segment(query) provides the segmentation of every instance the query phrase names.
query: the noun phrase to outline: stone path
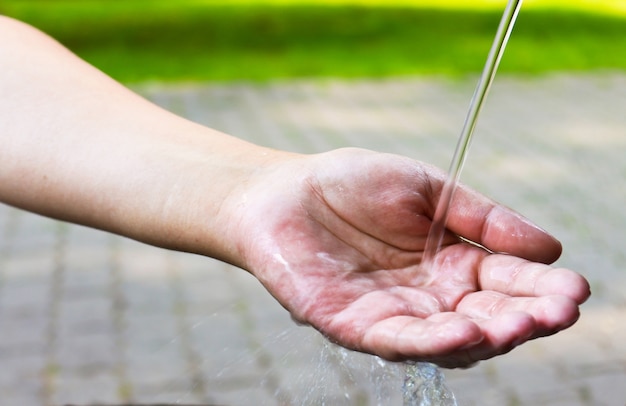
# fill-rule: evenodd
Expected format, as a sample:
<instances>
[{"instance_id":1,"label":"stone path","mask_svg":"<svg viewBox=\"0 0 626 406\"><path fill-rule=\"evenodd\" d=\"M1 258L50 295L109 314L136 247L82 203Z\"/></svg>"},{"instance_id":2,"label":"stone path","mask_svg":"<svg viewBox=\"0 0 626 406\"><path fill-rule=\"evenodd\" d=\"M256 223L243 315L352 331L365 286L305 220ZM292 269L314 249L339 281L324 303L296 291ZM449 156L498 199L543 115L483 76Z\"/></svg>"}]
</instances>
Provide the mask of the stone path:
<instances>
[{"instance_id":1,"label":"stone path","mask_svg":"<svg viewBox=\"0 0 626 406\"><path fill-rule=\"evenodd\" d=\"M311 329L295 326L286 312L246 273L211 259L166 251L83 227L61 223L0 205L0 404L21 406L153 404L298 405L401 405L402 369L366 355L349 353L328 345ZM581 271L592 283L594 296L583 308L582 320L566 332L527 344L511 353L468 370L446 371L447 381L462 405L599 405L626 406L626 213L626 74L608 74L599 76L555 76L536 78L497 78L480 123L462 181L533 218L563 241L565 252L558 264ZM476 79L453 80L400 79L391 81L317 82L194 86L169 88L145 87L139 91L174 112L257 143L293 151L316 152L344 146L356 146L403 154L447 168Z\"/></svg>"}]
</instances>

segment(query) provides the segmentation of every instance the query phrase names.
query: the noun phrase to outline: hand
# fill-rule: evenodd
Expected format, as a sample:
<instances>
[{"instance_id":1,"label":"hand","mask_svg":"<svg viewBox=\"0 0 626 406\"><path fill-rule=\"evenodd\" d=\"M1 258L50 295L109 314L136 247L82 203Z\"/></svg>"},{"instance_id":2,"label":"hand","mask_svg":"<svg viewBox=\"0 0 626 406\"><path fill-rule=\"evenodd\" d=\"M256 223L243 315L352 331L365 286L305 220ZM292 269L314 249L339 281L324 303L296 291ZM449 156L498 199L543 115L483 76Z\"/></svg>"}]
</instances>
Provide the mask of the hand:
<instances>
[{"instance_id":1,"label":"hand","mask_svg":"<svg viewBox=\"0 0 626 406\"><path fill-rule=\"evenodd\" d=\"M441 171L405 158L350 149L309 156L267 150L172 115L143 100L82 61L42 33L22 23L0 16L0 90L11 97L0 98L1 138L0 201L52 217L107 230L151 244L203 254L237 264L251 271L297 320L311 324L330 339L346 347L378 355L389 360L424 360L450 367L463 366L504 353L528 339L554 333L576 322L579 305L589 296L588 282L573 272L541 265L558 259L560 243L518 215L465 188L458 188L450 213L445 244L430 267L421 266L422 252L444 176Z\"/></svg>"},{"instance_id":2,"label":"hand","mask_svg":"<svg viewBox=\"0 0 626 406\"><path fill-rule=\"evenodd\" d=\"M517 214L462 186L457 189L450 212L444 245L429 268L420 265L425 241L445 174L434 168L402 157L352 149L345 149L323 154L289 159L264 171L251 180L237 200L239 218L232 227L239 235L244 264L298 321L310 324L333 341L348 348L377 355L388 360L412 360L432 362L444 367L464 367L509 351L527 340L555 333L572 325L578 318L578 307L589 295L589 286L581 276L571 271L547 266L559 257L562 248L555 239Z\"/></svg>"}]
</instances>

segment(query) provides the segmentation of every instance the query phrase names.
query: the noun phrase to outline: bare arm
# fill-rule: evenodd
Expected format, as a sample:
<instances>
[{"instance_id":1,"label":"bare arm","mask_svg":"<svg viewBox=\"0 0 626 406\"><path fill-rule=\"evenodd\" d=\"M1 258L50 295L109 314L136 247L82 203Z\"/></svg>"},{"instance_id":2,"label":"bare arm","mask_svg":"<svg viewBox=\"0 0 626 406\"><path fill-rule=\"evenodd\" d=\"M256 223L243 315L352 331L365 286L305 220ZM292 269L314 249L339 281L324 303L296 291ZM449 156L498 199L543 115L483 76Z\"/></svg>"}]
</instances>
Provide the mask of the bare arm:
<instances>
[{"instance_id":1,"label":"bare arm","mask_svg":"<svg viewBox=\"0 0 626 406\"><path fill-rule=\"evenodd\" d=\"M289 155L252 145L241 140L193 123L159 108L133 93L81 60L48 36L18 21L0 17L0 146L0 200L12 205L50 216L126 235L155 245L202 253L236 263L234 247L224 238L226 213L220 213L229 194L268 162L275 162Z\"/></svg>"},{"instance_id":2,"label":"bare arm","mask_svg":"<svg viewBox=\"0 0 626 406\"><path fill-rule=\"evenodd\" d=\"M561 254L560 242L518 214L464 187L459 188L451 209L446 245L429 269L421 265L422 252L435 205L445 177L440 170L408 158L349 148L315 155L299 155L260 147L180 118L140 98L84 62L44 34L15 20L0 18L0 201L42 214L114 232L158 246L207 255L238 265L252 273L295 318L310 324L341 345L395 360L427 360L449 367L464 366L505 353L525 341L564 330L578 319L578 306L590 295L587 281L570 270L549 267ZM464 242L458 235L486 247L489 251Z\"/></svg>"}]
</instances>

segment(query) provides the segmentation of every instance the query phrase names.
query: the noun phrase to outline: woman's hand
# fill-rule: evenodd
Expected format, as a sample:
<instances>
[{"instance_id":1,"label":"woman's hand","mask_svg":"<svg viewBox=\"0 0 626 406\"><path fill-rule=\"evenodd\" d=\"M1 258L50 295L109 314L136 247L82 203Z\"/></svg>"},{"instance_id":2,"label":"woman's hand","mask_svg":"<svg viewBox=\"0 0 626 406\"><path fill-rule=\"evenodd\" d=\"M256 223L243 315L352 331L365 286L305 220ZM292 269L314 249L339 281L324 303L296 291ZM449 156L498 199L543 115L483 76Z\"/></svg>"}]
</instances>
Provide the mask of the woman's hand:
<instances>
[{"instance_id":1,"label":"woman's hand","mask_svg":"<svg viewBox=\"0 0 626 406\"><path fill-rule=\"evenodd\" d=\"M429 361L445 367L464 367L509 351L527 340L555 333L573 324L578 318L578 306L589 296L589 286L581 276L571 271L547 266L559 257L562 248L555 239L517 214L464 187L458 187L450 212L444 245L429 268L421 264L424 246L437 200L445 178L443 173L434 168L402 157L352 149L347 149L306 157L292 157L263 171L251 180L244 193L235 194L229 204L238 208L230 231L237 235L244 264L298 321L310 324L336 343L349 348L378 355L386 359Z\"/></svg>"},{"instance_id":2,"label":"woman's hand","mask_svg":"<svg viewBox=\"0 0 626 406\"><path fill-rule=\"evenodd\" d=\"M357 150L340 150L318 155L304 156L266 149L188 121L156 107L85 63L46 35L22 23L0 16L0 93L7 96L0 99L0 201L41 214L117 233L158 246L203 254L236 264L252 272L297 320L313 325L330 339L346 347L378 355L391 360L425 360L449 367L465 366L501 354L531 338L552 334L573 324L578 316L578 307L589 295L588 283L574 272L542 265L558 259L561 244L513 212L465 188L458 188L450 213L445 245L428 268L421 264L424 245L444 177L441 171L406 158Z\"/></svg>"}]
</instances>

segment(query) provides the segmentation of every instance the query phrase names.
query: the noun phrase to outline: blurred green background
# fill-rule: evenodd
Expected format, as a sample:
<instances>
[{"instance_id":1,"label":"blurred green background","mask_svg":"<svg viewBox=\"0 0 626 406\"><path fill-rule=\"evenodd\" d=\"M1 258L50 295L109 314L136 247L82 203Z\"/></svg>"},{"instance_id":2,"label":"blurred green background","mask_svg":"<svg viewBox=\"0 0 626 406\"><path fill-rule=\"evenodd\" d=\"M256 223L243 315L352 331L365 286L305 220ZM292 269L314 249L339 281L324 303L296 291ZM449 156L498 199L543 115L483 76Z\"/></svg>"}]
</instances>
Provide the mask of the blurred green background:
<instances>
[{"instance_id":1,"label":"blurred green background","mask_svg":"<svg viewBox=\"0 0 626 406\"><path fill-rule=\"evenodd\" d=\"M402 75L462 75L479 72L482 68L506 2L494 0L464 1L456 0L318 0L251 0L1 0L0 13L31 23L56 38L79 55L115 78L127 83L146 81L228 81L307 77L382 77ZM501 71L520 74L539 74L558 71L626 70L626 0L593 1L589 0L526 0L501 66Z\"/></svg>"}]
</instances>

